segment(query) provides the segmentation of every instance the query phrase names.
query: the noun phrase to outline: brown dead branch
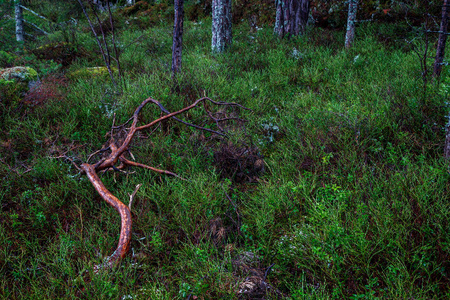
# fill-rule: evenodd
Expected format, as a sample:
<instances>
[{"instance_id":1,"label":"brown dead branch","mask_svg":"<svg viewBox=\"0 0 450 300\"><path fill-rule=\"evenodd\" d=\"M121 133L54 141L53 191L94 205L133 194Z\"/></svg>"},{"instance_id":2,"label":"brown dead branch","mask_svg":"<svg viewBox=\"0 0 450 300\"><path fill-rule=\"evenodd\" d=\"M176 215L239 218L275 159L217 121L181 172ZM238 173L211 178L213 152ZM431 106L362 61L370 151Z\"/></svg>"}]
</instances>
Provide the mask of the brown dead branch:
<instances>
[{"instance_id":1,"label":"brown dead branch","mask_svg":"<svg viewBox=\"0 0 450 300\"><path fill-rule=\"evenodd\" d=\"M22 164L22 168L23 166L26 170L24 172L20 172L16 169L7 164L6 162L1 159L0 158L0 163L4 164L9 170L15 173L20 176L21 176L33 170L34 169L30 168L24 164Z\"/></svg>"},{"instance_id":2,"label":"brown dead branch","mask_svg":"<svg viewBox=\"0 0 450 300\"><path fill-rule=\"evenodd\" d=\"M140 163L129 160L125 156L126 152L134 158L129 149L131 143L136 133L160 124L163 121L171 118L183 124L221 136L226 136L222 128L218 126L220 131L210 129L180 120L176 116L186 112L202 104L208 117L217 125L226 119L217 119L207 108L206 103L210 103L219 106L236 106L244 109L248 109L236 103L216 102L206 96L197 100L190 105L171 113L163 107L161 103L154 99L150 98L143 101L136 109L132 117L124 124L117 126L113 122L109 141L109 145L104 146L103 149L96 151L90 155L86 163L81 164L79 168L82 172L86 174L91 183L100 196L109 204L115 208L120 215L121 219L121 228L118 246L112 255L108 257L104 263L95 267L95 272L105 268L112 267L125 257L130 248L132 221L130 209L132 198L128 207L108 190L99 178L98 173L110 169L118 171L127 166L138 167L150 170L162 174L170 175L183 180L185 179L172 172L166 170L162 170ZM154 104L165 114L159 118L146 124L138 126L139 116L143 108L149 103ZM92 164L88 162L97 154L101 154L101 159L97 162ZM132 121L130 128L125 127ZM137 192L137 188L133 194Z\"/></svg>"}]
</instances>

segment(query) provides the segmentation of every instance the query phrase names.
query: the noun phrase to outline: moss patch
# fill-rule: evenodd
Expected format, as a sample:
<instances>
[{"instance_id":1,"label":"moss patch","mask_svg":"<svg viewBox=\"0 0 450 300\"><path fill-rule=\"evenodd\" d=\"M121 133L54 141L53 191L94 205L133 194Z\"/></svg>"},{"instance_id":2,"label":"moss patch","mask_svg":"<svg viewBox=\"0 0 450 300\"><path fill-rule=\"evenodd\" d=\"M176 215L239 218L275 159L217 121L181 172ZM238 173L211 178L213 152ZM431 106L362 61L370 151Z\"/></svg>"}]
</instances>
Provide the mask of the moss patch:
<instances>
[{"instance_id":1,"label":"moss patch","mask_svg":"<svg viewBox=\"0 0 450 300\"><path fill-rule=\"evenodd\" d=\"M86 79L84 78L100 77L109 76L108 68L104 67L86 67L88 68L84 68L68 73L67 76L70 79L76 79L81 78ZM114 67L110 68L114 74L118 73L118 69Z\"/></svg>"},{"instance_id":2,"label":"moss patch","mask_svg":"<svg viewBox=\"0 0 450 300\"><path fill-rule=\"evenodd\" d=\"M14 67L10 68L0 69L0 79L7 80L25 81L27 82L31 80L36 80L38 76L37 72L33 68L27 67Z\"/></svg>"}]
</instances>

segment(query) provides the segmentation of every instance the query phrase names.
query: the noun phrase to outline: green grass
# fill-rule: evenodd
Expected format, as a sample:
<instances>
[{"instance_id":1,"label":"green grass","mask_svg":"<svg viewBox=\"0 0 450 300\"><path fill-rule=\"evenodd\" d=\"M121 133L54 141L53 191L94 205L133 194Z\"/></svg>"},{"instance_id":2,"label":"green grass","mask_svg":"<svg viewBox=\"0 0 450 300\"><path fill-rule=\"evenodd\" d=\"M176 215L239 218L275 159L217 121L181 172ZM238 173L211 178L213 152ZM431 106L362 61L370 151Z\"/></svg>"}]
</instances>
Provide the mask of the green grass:
<instances>
[{"instance_id":1,"label":"green grass","mask_svg":"<svg viewBox=\"0 0 450 300\"><path fill-rule=\"evenodd\" d=\"M171 51L171 25L142 29L132 24L117 34L121 45L132 43L120 56L125 78L117 91L107 78L75 79L67 83L63 99L50 98L37 107L2 105L0 143L0 296L6 299L78 298L89 299L184 299L195 295L202 299L237 299L241 285L254 269L264 272L273 265L265 281L287 299L440 299L449 298L450 245L448 164L442 157L447 109L445 86L430 84L425 96L422 86L419 62L411 50L382 43L377 37L391 32L388 26L365 25L358 28L355 46L347 52L343 48L344 33L314 27L305 36L280 41L268 25L254 34L246 24L235 26L233 46L226 54L210 54L210 19L200 23L186 22L182 71L173 87L170 73ZM234 110L240 117L248 120L245 126L232 126L230 141L236 145L252 143L265 158L265 171L257 181L240 183L221 177L213 156L224 145L191 128L171 122L134 143L131 149L137 161L172 171L189 180L185 181L138 169L133 174L108 173L102 176L105 185L126 204L136 185L142 183L133 204L133 234L130 254L115 270L95 276L92 269L116 248L120 223L119 215L98 196L85 176L79 174L68 160L53 158L65 152L79 164L104 144L115 114L117 123L125 122L144 99L152 96L172 111L184 107L203 95L222 101L234 101L252 110ZM103 65L88 34L79 32L78 41L91 54L75 61L67 70ZM199 108L184 116L186 120L213 127ZM156 119L160 113L155 107L146 109L141 121ZM256 258L245 264L238 262L251 252ZM267 298L276 298L277 293L271 292Z\"/></svg>"}]
</instances>

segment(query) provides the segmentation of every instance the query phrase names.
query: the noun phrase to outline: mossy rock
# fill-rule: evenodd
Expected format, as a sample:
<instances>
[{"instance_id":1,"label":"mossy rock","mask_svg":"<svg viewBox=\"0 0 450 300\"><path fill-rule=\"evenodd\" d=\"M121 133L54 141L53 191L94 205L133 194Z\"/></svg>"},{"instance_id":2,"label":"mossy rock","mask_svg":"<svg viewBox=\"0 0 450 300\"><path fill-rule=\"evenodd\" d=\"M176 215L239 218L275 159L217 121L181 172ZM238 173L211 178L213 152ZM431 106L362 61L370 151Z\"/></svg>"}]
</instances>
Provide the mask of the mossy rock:
<instances>
[{"instance_id":1,"label":"mossy rock","mask_svg":"<svg viewBox=\"0 0 450 300\"><path fill-rule=\"evenodd\" d=\"M30 84L32 84L38 80L38 74L33 68L27 67L13 67L11 68L0 69L0 102L6 105L13 104L19 102L22 98L25 92L27 92Z\"/></svg>"},{"instance_id":2,"label":"mossy rock","mask_svg":"<svg viewBox=\"0 0 450 300\"><path fill-rule=\"evenodd\" d=\"M72 79L84 79L98 77L109 77L109 73L107 67L88 67L73 71L67 74L67 78ZM114 75L118 73L118 69L114 67L110 67Z\"/></svg>"},{"instance_id":3,"label":"mossy rock","mask_svg":"<svg viewBox=\"0 0 450 300\"><path fill-rule=\"evenodd\" d=\"M29 81L33 81L38 79L38 73L33 68L20 66L18 67L14 67L10 68L0 69L0 79L8 81L12 80L20 82L24 82L28 83Z\"/></svg>"}]
</instances>

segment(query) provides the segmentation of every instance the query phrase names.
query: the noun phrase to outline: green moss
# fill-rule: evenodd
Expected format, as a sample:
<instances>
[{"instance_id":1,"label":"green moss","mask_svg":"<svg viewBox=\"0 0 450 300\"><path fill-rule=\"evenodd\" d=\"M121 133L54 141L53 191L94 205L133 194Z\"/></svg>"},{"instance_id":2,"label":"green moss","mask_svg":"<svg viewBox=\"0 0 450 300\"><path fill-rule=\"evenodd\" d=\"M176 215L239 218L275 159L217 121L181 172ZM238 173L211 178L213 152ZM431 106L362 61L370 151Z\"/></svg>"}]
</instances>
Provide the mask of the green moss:
<instances>
[{"instance_id":1,"label":"green moss","mask_svg":"<svg viewBox=\"0 0 450 300\"><path fill-rule=\"evenodd\" d=\"M27 67L11 67L13 68L0 69L0 79L9 80L23 81L27 82L32 80L36 80L38 77L38 73L33 68Z\"/></svg>"},{"instance_id":2,"label":"green moss","mask_svg":"<svg viewBox=\"0 0 450 300\"><path fill-rule=\"evenodd\" d=\"M0 69L0 99L4 99L1 101L6 104L12 104L17 102L21 99L23 94L28 90L28 82L38 79L38 73L33 68L27 67L14 67L12 68Z\"/></svg>"},{"instance_id":3,"label":"green moss","mask_svg":"<svg viewBox=\"0 0 450 300\"><path fill-rule=\"evenodd\" d=\"M77 70L76 70L67 74L67 77L71 79L85 78L100 77L109 76L108 68L104 67L86 67L88 68L84 68ZM111 69L113 73L117 73L118 69L114 67L111 68Z\"/></svg>"}]
</instances>

